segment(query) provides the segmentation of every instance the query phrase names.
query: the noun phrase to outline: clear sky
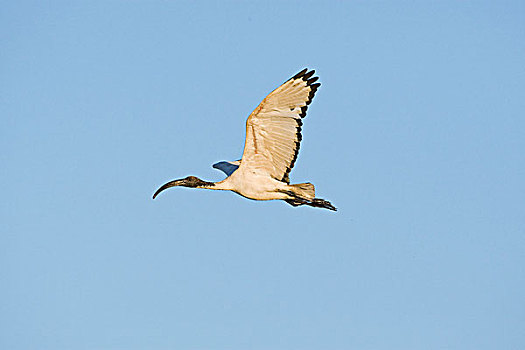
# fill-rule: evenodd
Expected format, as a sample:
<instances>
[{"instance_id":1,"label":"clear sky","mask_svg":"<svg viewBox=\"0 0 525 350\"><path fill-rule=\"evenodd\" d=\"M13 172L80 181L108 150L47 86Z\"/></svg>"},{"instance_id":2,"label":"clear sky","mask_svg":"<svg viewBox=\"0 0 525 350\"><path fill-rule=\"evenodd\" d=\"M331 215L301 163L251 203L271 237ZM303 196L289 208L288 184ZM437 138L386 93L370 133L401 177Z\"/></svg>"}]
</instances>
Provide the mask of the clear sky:
<instances>
[{"instance_id":1,"label":"clear sky","mask_svg":"<svg viewBox=\"0 0 525 350\"><path fill-rule=\"evenodd\" d=\"M276 2L64 1L44 2L2 1L0 13L0 189L0 349L47 350L286 349L525 349L525 2L446 2ZM336 212L306 207L293 208L284 202L253 202L232 193L176 188L164 192L153 202L152 193L166 181L191 175L216 182L224 176L210 166L217 161L238 159L243 151L246 117L271 90L305 67L316 69L322 84L304 122L302 148L290 180L315 183L318 196L329 200L340 209Z\"/></svg>"}]
</instances>

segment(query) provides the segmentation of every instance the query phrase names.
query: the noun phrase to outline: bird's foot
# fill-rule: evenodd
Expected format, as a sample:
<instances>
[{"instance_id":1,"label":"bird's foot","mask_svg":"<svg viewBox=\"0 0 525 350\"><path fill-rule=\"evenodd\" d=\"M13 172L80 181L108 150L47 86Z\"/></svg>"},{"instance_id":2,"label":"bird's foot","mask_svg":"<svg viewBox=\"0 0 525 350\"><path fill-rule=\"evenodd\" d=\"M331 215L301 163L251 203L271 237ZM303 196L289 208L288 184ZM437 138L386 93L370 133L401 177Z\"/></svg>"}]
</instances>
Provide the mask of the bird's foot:
<instances>
[{"instance_id":1,"label":"bird's foot","mask_svg":"<svg viewBox=\"0 0 525 350\"><path fill-rule=\"evenodd\" d=\"M323 208L328 209L333 211L337 211L337 208L333 206L330 202L323 199L317 198L312 199L314 200L308 201L308 200L296 197L297 198L291 199L286 199L285 201L289 204L293 206L308 205L314 207Z\"/></svg>"},{"instance_id":2,"label":"bird's foot","mask_svg":"<svg viewBox=\"0 0 525 350\"><path fill-rule=\"evenodd\" d=\"M305 203L308 205L314 207L316 207L328 209L333 211L337 211L337 208L330 203L329 201L322 199L318 198L314 198L311 202Z\"/></svg>"}]
</instances>

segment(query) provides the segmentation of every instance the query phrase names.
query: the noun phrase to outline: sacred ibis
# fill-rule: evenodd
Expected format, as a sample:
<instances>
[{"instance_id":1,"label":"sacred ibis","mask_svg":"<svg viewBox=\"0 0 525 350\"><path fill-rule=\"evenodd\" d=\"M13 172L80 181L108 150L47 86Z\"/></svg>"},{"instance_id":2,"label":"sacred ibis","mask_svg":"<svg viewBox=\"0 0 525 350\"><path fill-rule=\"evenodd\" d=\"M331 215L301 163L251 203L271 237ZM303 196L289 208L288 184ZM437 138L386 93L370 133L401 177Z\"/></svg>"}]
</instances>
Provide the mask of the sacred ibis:
<instances>
[{"instance_id":1,"label":"sacred ibis","mask_svg":"<svg viewBox=\"0 0 525 350\"><path fill-rule=\"evenodd\" d=\"M221 182L207 182L193 176L171 181L160 187L153 196L153 200L161 192L171 187L178 186L216 190L230 190L250 199L257 200L284 200L293 206L307 205L333 210L337 210L330 202L316 197L314 185L310 183L290 184L289 175L291 170L294 166L300 148L302 120L306 115L307 109L320 85L317 81L319 77L312 77L316 71L304 69L288 80L268 95L249 116L246 122L246 137L244 151L241 160L231 162L226 160L212 165L229 176Z\"/></svg>"}]
</instances>

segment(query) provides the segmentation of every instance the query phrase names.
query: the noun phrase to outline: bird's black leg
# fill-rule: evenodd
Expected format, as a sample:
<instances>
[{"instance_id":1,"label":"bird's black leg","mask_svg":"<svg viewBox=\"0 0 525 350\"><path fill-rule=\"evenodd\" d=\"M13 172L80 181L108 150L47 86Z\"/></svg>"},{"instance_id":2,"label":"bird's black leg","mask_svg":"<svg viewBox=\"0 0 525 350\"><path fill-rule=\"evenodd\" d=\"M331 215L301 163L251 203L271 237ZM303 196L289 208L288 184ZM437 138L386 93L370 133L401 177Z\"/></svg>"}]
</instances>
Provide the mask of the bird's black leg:
<instances>
[{"instance_id":1,"label":"bird's black leg","mask_svg":"<svg viewBox=\"0 0 525 350\"><path fill-rule=\"evenodd\" d=\"M311 201L306 200L298 197L296 197L292 199L286 199L285 201L289 204L296 207L297 206L306 205L314 207L323 208L328 209L333 211L337 211L337 207L336 209L330 202L323 199L317 198L315 198Z\"/></svg>"},{"instance_id":2,"label":"bird's black leg","mask_svg":"<svg viewBox=\"0 0 525 350\"><path fill-rule=\"evenodd\" d=\"M302 200L298 199L285 199L286 202L291 205L295 207L302 205L307 204L307 201Z\"/></svg>"}]
</instances>

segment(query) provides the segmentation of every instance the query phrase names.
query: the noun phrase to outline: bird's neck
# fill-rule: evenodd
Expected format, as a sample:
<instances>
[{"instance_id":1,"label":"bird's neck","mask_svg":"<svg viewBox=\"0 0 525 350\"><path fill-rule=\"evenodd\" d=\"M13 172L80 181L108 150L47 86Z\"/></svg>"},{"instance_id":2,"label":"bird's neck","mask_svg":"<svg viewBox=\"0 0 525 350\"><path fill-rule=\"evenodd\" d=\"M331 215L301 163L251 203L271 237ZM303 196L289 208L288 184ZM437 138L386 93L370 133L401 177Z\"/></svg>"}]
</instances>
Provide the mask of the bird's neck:
<instances>
[{"instance_id":1,"label":"bird's neck","mask_svg":"<svg viewBox=\"0 0 525 350\"><path fill-rule=\"evenodd\" d=\"M208 189L213 190L232 190L232 187L229 185L228 179L225 179L225 180L218 182L215 183L211 182L204 184L198 186L198 188Z\"/></svg>"}]
</instances>

